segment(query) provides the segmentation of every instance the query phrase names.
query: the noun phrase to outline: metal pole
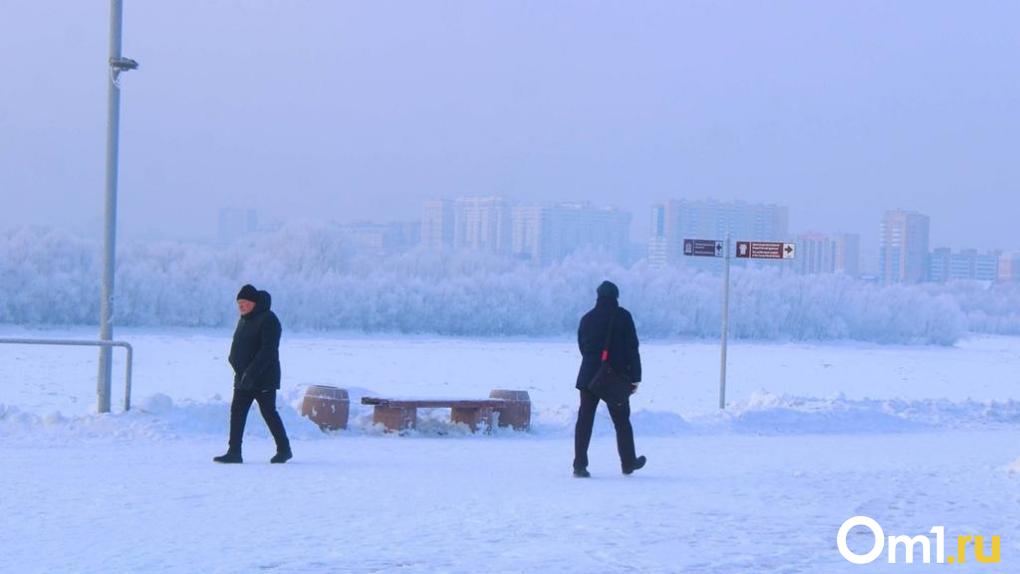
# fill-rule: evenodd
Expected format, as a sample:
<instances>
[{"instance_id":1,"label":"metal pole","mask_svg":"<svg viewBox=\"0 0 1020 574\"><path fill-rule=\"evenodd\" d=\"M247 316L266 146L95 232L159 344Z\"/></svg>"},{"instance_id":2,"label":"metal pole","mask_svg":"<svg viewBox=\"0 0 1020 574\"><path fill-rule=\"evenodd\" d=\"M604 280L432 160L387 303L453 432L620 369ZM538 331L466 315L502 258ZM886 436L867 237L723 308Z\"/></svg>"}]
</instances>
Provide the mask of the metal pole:
<instances>
[{"instance_id":1,"label":"metal pole","mask_svg":"<svg viewBox=\"0 0 1020 574\"><path fill-rule=\"evenodd\" d=\"M112 340L113 334L111 319L113 314L116 226L120 90L116 80L117 72L112 64L121 59L122 13L122 0L111 0L108 84L108 106L105 195L104 269L102 279L100 330L100 340L107 341ZM111 392L112 353L110 347L102 347L99 354L99 368L97 385L98 409L100 413L110 412Z\"/></svg>"},{"instance_id":2,"label":"metal pole","mask_svg":"<svg viewBox=\"0 0 1020 574\"><path fill-rule=\"evenodd\" d=\"M730 265L731 237L728 233L725 240L725 246L723 270L723 294L722 313L721 346L720 384L719 393L719 409L725 409L726 401L726 379L727 357L729 304L730 281L729 279Z\"/></svg>"}]
</instances>

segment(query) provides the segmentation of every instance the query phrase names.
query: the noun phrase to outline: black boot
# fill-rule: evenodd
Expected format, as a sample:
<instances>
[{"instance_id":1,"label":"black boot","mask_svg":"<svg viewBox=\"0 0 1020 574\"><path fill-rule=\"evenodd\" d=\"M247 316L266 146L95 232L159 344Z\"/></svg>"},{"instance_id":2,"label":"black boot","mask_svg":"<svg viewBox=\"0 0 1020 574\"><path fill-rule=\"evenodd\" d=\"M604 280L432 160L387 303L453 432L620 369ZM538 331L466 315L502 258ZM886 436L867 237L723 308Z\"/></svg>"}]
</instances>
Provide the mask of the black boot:
<instances>
[{"instance_id":1,"label":"black boot","mask_svg":"<svg viewBox=\"0 0 1020 574\"><path fill-rule=\"evenodd\" d=\"M240 448L230 448L225 454L213 458L214 462L221 463L241 463L243 462Z\"/></svg>"},{"instance_id":2,"label":"black boot","mask_svg":"<svg viewBox=\"0 0 1020 574\"><path fill-rule=\"evenodd\" d=\"M635 459L632 465L622 467L623 474L628 475L632 474L636 470L638 470L644 467L647 461L646 456L640 456Z\"/></svg>"},{"instance_id":3,"label":"black boot","mask_svg":"<svg viewBox=\"0 0 1020 574\"><path fill-rule=\"evenodd\" d=\"M574 468L573 472L573 476L577 478L590 478L591 476L589 472L584 468Z\"/></svg>"},{"instance_id":4,"label":"black boot","mask_svg":"<svg viewBox=\"0 0 1020 574\"><path fill-rule=\"evenodd\" d=\"M292 458L292 452L289 446L284 449L278 449L278 452L271 458L270 462L274 464L281 464L286 462Z\"/></svg>"}]
</instances>

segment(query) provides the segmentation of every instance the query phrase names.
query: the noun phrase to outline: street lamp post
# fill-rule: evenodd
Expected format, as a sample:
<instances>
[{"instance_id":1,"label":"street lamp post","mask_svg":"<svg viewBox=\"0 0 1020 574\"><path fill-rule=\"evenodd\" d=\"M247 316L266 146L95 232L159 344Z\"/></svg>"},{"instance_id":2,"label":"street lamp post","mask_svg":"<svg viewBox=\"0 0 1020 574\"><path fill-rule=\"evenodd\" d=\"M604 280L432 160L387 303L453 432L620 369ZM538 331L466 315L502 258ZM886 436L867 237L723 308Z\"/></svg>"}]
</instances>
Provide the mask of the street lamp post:
<instances>
[{"instance_id":1,"label":"street lamp post","mask_svg":"<svg viewBox=\"0 0 1020 574\"><path fill-rule=\"evenodd\" d=\"M120 73L138 68L137 62L121 56L122 0L111 0L109 58L107 141L106 154L104 260L101 293L100 340L111 341L113 334L111 320L113 316L116 227L120 94L119 77ZM100 349L97 387L98 401L98 411L102 413L109 412L111 403L111 347L104 347Z\"/></svg>"}]
</instances>

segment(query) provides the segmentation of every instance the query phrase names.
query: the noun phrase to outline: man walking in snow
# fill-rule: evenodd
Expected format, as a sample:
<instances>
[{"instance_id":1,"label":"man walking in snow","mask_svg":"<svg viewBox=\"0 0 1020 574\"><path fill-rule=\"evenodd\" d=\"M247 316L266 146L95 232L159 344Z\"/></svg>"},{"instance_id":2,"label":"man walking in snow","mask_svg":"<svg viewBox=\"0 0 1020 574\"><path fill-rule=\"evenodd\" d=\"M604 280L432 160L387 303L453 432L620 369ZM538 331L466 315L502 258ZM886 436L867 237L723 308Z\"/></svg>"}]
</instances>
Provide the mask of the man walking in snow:
<instances>
[{"instance_id":1,"label":"man walking in snow","mask_svg":"<svg viewBox=\"0 0 1020 574\"><path fill-rule=\"evenodd\" d=\"M284 463L293 457L286 432L276 407L276 391L280 388L281 372L279 357L279 345L282 329L280 322L271 309L271 297L267 291L259 291L250 284L245 284L236 297L240 318L235 331L228 361L235 371L233 397L231 405L229 447L225 454L214 458L215 463L242 463L241 445L247 416L252 403L257 401L261 413L276 443L277 453L271 459L270 463Z\"/></svg>"},{"instance_id":2,"label":"man walking in snow","mask_svg":"<svg viewBox=\"0 0 1020 574\"><path fill-rule=\"evenodd\" d=\"M593 429L595 415L600 399L588 389L588 385L599 371L603 361L607 360L614 370L627 376L631 384L631 394L636 391L641 378L641 368L638 339L632 315L618 304L619 290L616 285L606 280L597 289L596 306L582 317L578 331L578 344L583 359L576 382L580 395L580 403L575 430L575 456L573 464L574 477L589 478L587 453ZM645 456L636 457L633 432L630 420L630 407L628 398L621 404L606 403L615 427L618 449L623 473L628 475L643 467L647 461ZM608 339L608 357L602 356Z\"/></svg>"}]
</instances>

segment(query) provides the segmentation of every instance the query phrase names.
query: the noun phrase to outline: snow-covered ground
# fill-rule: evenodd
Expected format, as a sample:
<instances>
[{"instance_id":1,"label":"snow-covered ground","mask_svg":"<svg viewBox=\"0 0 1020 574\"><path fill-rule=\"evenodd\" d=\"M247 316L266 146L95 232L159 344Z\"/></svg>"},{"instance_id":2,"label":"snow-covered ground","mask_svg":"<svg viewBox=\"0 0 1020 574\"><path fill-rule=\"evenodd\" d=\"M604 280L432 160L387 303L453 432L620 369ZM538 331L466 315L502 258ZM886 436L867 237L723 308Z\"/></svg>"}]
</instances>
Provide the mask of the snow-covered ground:
<instances>
[{"instance_id":1,"label":"snow-covered ground","mask_svg":"<svg viewBox=\"0 0 1020 574\"><path fill-rule=\"evenodd\" d=\"M280 467L266 463L274 448L256 411L251 413L244 466L215 466L209 459L224 450L231 375L225 361L230 332L208 330L120 330L117 335L136 346L134 411L95 416L96 350L0 346L0 571L7 572L393 572L887 572L940 570L940 565L849 565L836 550L836 533L843 520L858 514L873 516L892 534L922 534L941 524L954 542L957 534L1002 535L1001 565L955 564L954 571L1020 572L1020 477L1008 469L1020 454L1020 403L1012 402L1020 382L1020 338L975 336L953 347L734 343L730 349L730 409L717 411L718 345L709 341L648 342L642 347L646 378L633 404L638 450L649 457L648 467L629 477L620 476L610 422L602 409L591 450L593 480L570 478L577 350L570 340L472 340L285 333L281 354L285 372L280 408L294 440L295 460ZM533 431L472 435L447 423L444 411L422 412L422 431L405 436L387 435L370 426L370 412L355 403L363 395L484 397L493 388L527 389L534 405ZM347 387L355 397L352 429L327 436L293 409L310 383ZM37 330L0 326L0 336L93 337L91 329ZM116 404L123 390L120 358L114 372ZM856 534L851 546L864 549L866 537Z\"/></svg>"}]
</instances>

